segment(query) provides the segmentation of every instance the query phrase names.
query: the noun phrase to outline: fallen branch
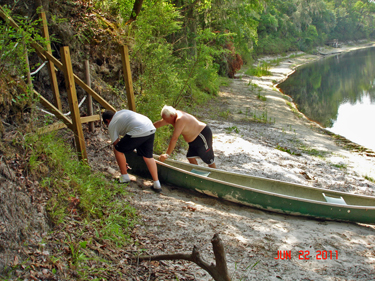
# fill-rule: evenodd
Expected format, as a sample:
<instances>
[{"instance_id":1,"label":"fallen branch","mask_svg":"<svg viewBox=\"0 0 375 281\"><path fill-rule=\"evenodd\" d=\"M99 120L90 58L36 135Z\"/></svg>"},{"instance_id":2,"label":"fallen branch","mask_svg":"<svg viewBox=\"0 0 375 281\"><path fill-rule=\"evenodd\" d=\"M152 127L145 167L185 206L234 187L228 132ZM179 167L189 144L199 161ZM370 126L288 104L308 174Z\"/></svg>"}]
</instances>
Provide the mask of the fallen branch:
<instances>
[{"instance_id":1,"label":"fallen branch","mask_svg":"<svg viewBox=\"0 0 375 281\"><path fill-rule=\"evenodd\" d=\"M218 234L215 234L211 241L213 248L216 264L216 265L212 263L210 264L202 259L199 252L197 247L194 246L191 254L170 254L162 255L146 256L142 256L134 258L135 260L142 261L149 261L172 260L185 260L190 261L196 263L200 267L205 270L217 281L229 281L231 280L229 276L225 254L224 247L223 243Z\"/></svg>"}]
</instances>

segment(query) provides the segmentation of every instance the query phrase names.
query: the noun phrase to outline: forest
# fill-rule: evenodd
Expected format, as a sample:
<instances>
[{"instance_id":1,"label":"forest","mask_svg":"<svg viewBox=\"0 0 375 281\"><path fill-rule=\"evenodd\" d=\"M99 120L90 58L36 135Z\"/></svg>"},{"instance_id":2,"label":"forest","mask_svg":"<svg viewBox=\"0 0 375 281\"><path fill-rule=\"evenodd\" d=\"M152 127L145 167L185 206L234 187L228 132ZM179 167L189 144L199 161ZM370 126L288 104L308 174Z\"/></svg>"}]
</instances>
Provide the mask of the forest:
<instances>
[{"instance_id":1,"label":"forest","mask_svg":"<svg viewBox=\"0 0 375 281\"><path fill-rule=\"evenodd\" d=\"M47 2L47 16L50 26L51 40L58 57L59 46L69 45L77 62L88 57L97 65L109 64L105 73L99 73L110 92L121 97L124 95L124 81L118 79L119 75L113 59L116 44L125 44L130 47L133 79L138 111L154 117L158 116L160 108L164 103L180 107L188 107L196 103L200 103L216 94L223 77L233 78L235 73L244 65L251 69L257 57L264 55L273 55L296 51L314 52L314 48L328 43L335 39L341 42L371 39L375 37L374 21L375 11L375 1L335 0L283 0L244 0L240 1L212 0L165 1L161 0L114 0L98 1L94 0L60 1ZM6 25L1 25L1 45L0 54L2 58L0 65L3 80L7 73L23 76L24 68L18 68L20 58L24 57L22 48L16 46L21 36ZM31 2L2 0L1 4L12 15L18 17L19 23L30 34L29 38L22 38L24 47L28 48L28 40L42 40L38 26L37 7ZM32 67L36 68L41 61L34 61ZM30 57L34 51L29 47Z\"/></svg>"},{"instance_id":2,"label":"forest","mask_svg":"<svg viewBox=\"0 0 375 281\"><path fill-rule=\"evenodd\" d=\"M128 202L126 191L106 178L101 172L91 170L88 164L77 162L72 140L66 131L40 135L36 133L37 129L55 122L56 118L41 113L39 99L34 94L34 89L53 103L49 73L31 45L34 41L45 47L50 42L53 55L60 60L61 47L70 46L74 71L80 77L84 77L84 60L90 61L93 88L117 109L127 108L127 99L118 46L129 46L132 77L137 111L148 116L152 120L160 119L160 110L165 103L189 112L197 106L204 108L205 103L216 97L221 85L227 84L241 68L251 71L263 66L257 66L257 59L267 55L281 55L292 52L316 53L316 48L336 40L340 43L371 40L375 39L375 2L362 0L230 0L54 0L0 0L1 11L15 20L21 29L13 29L4 19L0 17L0 135L2 139L0 145L0 278L6 280L34 279L49 280L130 280L131 276L139 276L141 268L133 268L119 261L130 260L129 253L133 253L132 230L138 223L137 212ZM164 128L155 141L155 153L165 150L171 133L170 129ZM63 72L57 75L64 110L69 111ZM46 12L50 39L48 43L41 32L40 11ZM77 87L77 94L80 101L86 93ZM37 72L28 84L26 78L30 72ZM144 265L142 274L148 277L148 268ZM100 113L101 108L96 104L95 113ZM44 258L44 252L49 252L48 258ZM88 114L82 109L81 115ZM128 252L123 247L131 247Z\"/></svg>"}]
</instances>

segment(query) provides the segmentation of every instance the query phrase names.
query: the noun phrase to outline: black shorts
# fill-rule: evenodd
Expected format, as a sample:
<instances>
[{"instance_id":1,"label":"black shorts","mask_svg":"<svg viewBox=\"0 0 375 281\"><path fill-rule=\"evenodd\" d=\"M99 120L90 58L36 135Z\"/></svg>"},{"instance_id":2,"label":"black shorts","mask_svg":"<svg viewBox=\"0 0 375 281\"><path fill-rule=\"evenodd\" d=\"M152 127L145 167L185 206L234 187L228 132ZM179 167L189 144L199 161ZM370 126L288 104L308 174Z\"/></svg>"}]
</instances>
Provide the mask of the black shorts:
<instances>
[{"instance_id":1,"label":"black shorts","mask_svg":"<svg viewBox=\"0 0 375 281\"><path fill-rule=\"evenodd\" d=\"M200 133L197 138L193 141L189 143L189 148L186 156L187 158L191 158L200 157L205 163L209 165L214 163L214 154L212 146L212 132L208 125L200 132Z\"/></svg>"},{"instance_id":2,"label":"black shorts","mask_svg":"<svg viewBox=\"0 0 375 281\"><path fill-rule=\"evenodd\" d=\"M151 134L151 135L143 137L136 137L132 138L130 135L126 135L114 146L116 150L123 153L127 153L132 151L137 148L137 154L146 158L153 158L153 152L154 140L155 134Z\"/></svg>"}]
</instances>

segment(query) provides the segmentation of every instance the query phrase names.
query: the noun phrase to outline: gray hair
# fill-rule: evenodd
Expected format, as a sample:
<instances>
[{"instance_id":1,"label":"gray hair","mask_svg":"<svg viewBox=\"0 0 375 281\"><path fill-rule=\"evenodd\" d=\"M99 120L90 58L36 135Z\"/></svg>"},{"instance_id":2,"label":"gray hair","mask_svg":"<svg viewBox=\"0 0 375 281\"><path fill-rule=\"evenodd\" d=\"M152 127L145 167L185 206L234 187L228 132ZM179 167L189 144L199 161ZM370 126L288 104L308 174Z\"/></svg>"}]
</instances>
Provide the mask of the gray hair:
<instances>
[{"instance_id":1,"label":"gray hair","mask_svg":"<svg viewBox=\"0 0 375 281\"><path fill-rule=\"evenodd\" d=\"M168 117L177 115L177 113L176 109L171 106L169 106L165 105L161 111L161 115L162 117L164 116L168 118Z\"/></svg>"}]
</instances>

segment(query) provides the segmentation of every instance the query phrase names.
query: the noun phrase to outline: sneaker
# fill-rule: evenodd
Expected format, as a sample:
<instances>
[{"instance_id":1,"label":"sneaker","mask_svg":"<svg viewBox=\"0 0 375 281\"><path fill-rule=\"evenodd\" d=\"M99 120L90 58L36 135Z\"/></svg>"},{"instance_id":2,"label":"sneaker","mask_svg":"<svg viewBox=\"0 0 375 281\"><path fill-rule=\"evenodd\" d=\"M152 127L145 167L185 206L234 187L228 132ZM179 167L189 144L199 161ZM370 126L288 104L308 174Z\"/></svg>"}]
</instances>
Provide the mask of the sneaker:
<instances>
[{"instance_id":1,"label":"sneaker","mask_svg":"<svg viewBox=\"0 0 375 281\"><path fill-rule=\"evenodd\" d=\"M154 192L159 193L163 192L162 191L162 188L160 187L161 188L157 188L153 185L151 188Z\"/></svg>"},{"instance_id":2,"label":"sneaker","mask_svg":"<svg viewBox=\"0 0 375 281\"><path fill-rule=\"evenodd\" d=\"M119 179L119 183L129 183L131 181L129 175L127 174L122 174Z\"/></svg>"}]
</instances>

